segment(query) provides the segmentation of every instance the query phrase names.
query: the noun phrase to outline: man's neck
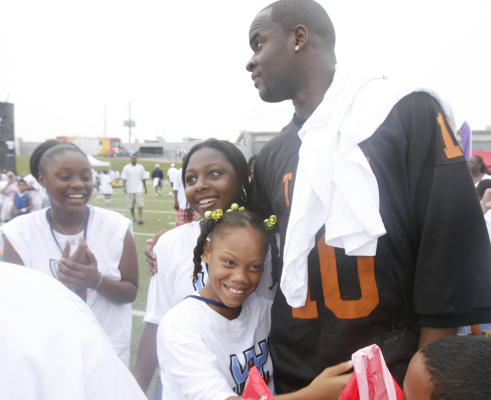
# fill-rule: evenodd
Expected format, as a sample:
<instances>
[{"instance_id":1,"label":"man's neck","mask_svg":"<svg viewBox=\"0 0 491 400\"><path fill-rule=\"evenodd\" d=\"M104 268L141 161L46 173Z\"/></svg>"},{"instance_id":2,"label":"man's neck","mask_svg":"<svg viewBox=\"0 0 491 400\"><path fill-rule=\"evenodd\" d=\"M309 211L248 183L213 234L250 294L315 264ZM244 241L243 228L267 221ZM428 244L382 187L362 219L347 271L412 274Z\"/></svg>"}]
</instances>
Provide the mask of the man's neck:
<instances>
[{"instance_id":1,"label":"man's neck","mask_svg":"<svg viewBox=\"0 0 491 400\"><path fill-rule=\"evenodd\" d=\"M294 99L292 99L296 115L300 118L306 120L310 117L315 110L322 101L334 78L334 72L329 71L324 74L318 79L314 79L310 80Z\"/></svg>"}]
</instances>

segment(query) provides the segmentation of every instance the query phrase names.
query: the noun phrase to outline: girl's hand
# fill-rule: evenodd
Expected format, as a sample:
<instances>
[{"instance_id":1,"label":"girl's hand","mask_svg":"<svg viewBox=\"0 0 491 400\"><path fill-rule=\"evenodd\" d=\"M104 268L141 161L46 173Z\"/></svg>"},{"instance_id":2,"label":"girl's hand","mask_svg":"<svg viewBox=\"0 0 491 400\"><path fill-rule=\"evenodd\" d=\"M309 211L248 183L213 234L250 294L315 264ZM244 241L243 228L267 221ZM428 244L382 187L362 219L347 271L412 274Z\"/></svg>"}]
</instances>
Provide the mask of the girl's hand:
<instances>
[{"instance_id":1,"label":"girl's hand","mask_svg":"<svg viewBox=\"0 0 491 400\"><path fill-rule=\"evenodd\" d=\"M67 286L71 288L80 289L95 288L99 281L101 275L97 268L97 261L92 253L86 245L84 246L80 246L74 254L69 258L62 257L58 262L58 279ZM77 260L83 261L83 263L78 261Z\"/></svg>"},{"instance_id":2,"label":"girl's hand","mask_svg":"<svg viewBox=\"0 0 491 400\"><path fill-rule=\"evenodd\" d=\"M353 368L353 362L350 360L327 368L316 377L306 388L310 392L309 399L314 400L314 399L325 400L337 400L353 373L345 373Z\"/></svg>"},{"instance_id":3,"label":"girl's hand","mask_svg":"<svg viewBox=\"0 0 491 400\"><path fill-rule=\"evenodd\" d=\"M158 271L157 264L157 259L155 253L153 252L153 248L162 234L163 234L168 230L163 229L155 234L151 239L147 239L146 242L145 254L148 267L151 275L155 275Z\"/></svg>"},{"instance_id":4,"label":"girl's hand","mask_svg":"<svg viewBox=\"0 0 491 400\"><path fill-rule=\"evenodd\" d=\"M62 258L69 259L78 263L85 264L89 264L89 258L86 253L86 249L88 249L87 245L84 239L80 236L79 243L77 248L72 256L70 256L70 252L71 246L69 241L66 242L62 255Z\"/></svg>"}]
</instances>

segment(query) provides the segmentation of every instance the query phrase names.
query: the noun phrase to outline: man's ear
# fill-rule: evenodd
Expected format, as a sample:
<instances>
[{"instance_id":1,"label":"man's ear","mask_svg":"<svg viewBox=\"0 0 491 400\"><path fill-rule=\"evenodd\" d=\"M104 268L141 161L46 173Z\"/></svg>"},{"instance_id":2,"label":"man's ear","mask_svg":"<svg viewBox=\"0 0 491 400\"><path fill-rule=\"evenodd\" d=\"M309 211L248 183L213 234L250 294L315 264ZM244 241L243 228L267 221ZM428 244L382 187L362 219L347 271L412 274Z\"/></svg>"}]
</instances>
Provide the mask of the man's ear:
<instances>
[{"instance_id":1,"label":"man's ear","mask_svg":"<svg viewBox=\"0 0 491 400\"><path fill-rule=\"evenodd\" d=\"M295 42L294 44L300 51L304 49L307 43L309 38L308 35L308 31L307 29L304 25L300 24L296 26L294 30Z\"/></svg>"},{"instance_id":2,"label":"man's ear","mask_svg":"<svg viewBox=\"0 0 491 400\"><path fill-rule=\"evenodd\" d=\"M203 261L208 264L208 260L211 247L209 239L207 239L203 247L202 261Z\"/></svg>"}]
</instances>

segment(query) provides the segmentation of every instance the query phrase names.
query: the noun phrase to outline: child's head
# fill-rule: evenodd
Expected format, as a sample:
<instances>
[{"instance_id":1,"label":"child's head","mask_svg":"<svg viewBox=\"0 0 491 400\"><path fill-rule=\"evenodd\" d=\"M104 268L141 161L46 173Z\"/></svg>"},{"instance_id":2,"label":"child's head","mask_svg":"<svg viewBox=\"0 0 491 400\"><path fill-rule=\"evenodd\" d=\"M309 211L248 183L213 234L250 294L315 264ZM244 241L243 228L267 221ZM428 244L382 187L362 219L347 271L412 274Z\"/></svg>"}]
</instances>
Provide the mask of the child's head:
<instances>
[{"instance_id":1,"label":"child's head","mask_svg":"<svg viewBox=\"0 0 491 400\"><path fill-rule=\"evenodd\" d=\"M253 213L246 211L228 211L217 219L211 218L205 219L203 228L194 251L194 280L201 271L201 260L207 263L208 268L209 282L201 292L206 297L224 304L231 309L235 309L235 314L245 300L256 288L259 283L263 270L265 256L273 235L268 231L263 220Z\"/></svg>"},{"instance_id":2,"label":"child's head","mask_svg":"<svg viewBox=\"0 0 491 400\"><path fill-rule=\"evenodd\" d=\"M468 335L464 336L451 336L436 341L429 344L415 354L410 362L404 383L405 399L414 400L491 399L491 386L488 381L491 374L491 340L482 336Z\"/></svg>"},{"instance_id":3,"label":"child's head","mask_svg":"<svg viewBox=\"0 0 491 400\"><path fill-rule=\"evenodd\" d=\"M44 186L51 201L52 207L59 207L67 211L77 211L84 210L86 204L89 200L92 192L92 173L90 164L84 152L76 146L70 143L63 142L60 144L56 144L43 152L38 158L37 170L39 183Z\"/></svg>"},{"instance_id":4,"label":"child's head","mask_svg":"<svg viewBox=\"0 0 491 400\"><path fill-rule=\"evenodd\" d=\"M231 143L227 141L214 139L209 139L192 147L184 159L182 167L182 179L185 187L186 197L189 204L194 211L203 216L206 211L218 209L228 209L233 202L238 202L243 206L246 201L246 195L249 185L247 163L242 153Z\"/></svg>"},{"instance_id":5,"label":"child's head","mask_svg":"<svg viewBox=\"0 0 491 400\"><path fill-rule=\"evenodd\" d=\"M25 180L21 178L21 179L18 180L17 183L18 192L20 193L24 193L27 189L27 184Z\"/></svg>"}]
</instances>

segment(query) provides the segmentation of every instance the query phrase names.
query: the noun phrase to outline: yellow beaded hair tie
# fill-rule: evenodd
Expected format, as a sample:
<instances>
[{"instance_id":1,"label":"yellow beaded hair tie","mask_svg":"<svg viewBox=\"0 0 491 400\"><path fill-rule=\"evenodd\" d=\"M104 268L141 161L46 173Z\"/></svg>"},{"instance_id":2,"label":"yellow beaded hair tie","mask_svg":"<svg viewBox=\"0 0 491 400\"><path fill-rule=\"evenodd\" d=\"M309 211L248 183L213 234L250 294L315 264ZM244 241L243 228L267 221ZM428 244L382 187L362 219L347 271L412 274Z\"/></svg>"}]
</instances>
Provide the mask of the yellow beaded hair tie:
<instances>
[{"instance_id":1,"label":"yellow beaded hair tie","mask_svg":"<svg viewBox=\"0 0 491 400\"><path fill-rule=\"evenodd\" d=\"M277 219L276 215L272 214L269 218L264 220L264 223L267 230L272 230L276 224L277 223Z\"/></svg>"},{"instance_id":2,"label":"yellow beaded hair tie","mask_svg":"<svg viewBox=\"0 0 491 400\"><path fill-rule=\"evenodd\" d=\"M214 221L218 221L222 218L223 214L223 209L217 209L213 211L208 210L204 214L205 219L213 219ZM277 223L277 219L276 215L271 215L269 218L264 220L264 223L267 230L272 230ZM226 210L226 212L239 211L245 211L245 206L240 206L236 203L232 203L229 209Z\"/></svg>"}]
</instances>

